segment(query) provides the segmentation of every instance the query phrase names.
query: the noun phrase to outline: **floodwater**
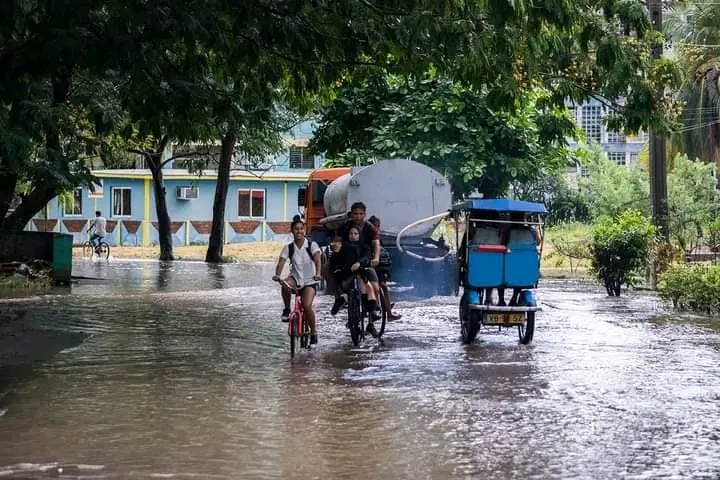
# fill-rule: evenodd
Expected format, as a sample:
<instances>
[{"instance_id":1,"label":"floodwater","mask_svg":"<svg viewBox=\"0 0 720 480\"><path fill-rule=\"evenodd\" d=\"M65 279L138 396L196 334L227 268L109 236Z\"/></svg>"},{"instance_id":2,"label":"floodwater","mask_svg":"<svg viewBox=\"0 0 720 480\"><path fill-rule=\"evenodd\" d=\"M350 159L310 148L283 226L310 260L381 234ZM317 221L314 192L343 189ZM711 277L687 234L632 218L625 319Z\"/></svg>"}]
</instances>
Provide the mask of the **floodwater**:
<instances>
[{"instance_id":1,"label":"floodwater","mask_svg":"<svg viewBox=\"0 0 720 480\"><path fill-rule=\"evenodd\" d=\"M538 316L534 342L528 346L518 345L516 331L483 329L474 345L461 345L455 296L420 300L397 297L401 320L388 324L383 347L372 339L353 349L341 315L331 318L328 297L318 299L320 344L291 363L271 264L210 266L200 263L117 262L75 264L74 274L107 280L82 280L69 291L37 299L0 302L0 478L355 479L601 479L720 478L720 335L714 322L697 318L668 318L653 295L639 293L613 300L592 286L566 281L543 281L538 296L545 309Z\"/></svg>"}]
</instances>

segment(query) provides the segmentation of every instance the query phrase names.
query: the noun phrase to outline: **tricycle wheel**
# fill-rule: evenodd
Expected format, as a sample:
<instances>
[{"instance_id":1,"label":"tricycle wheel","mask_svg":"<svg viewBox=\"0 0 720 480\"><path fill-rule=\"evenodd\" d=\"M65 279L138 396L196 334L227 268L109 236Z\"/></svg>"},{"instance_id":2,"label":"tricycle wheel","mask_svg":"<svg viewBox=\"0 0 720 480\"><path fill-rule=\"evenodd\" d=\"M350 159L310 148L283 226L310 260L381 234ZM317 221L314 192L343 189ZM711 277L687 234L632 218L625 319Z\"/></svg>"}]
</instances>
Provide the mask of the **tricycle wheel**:
<instances>
[{"instance_id":1,"label":"tricycle wheel","mask_svg":"<svg viewBox=\"0 0 720 480\"><path fill-rule=\"evenodd\" d=\"M477 315L469 309L469 299L468 292L464 292L460 301L459 313L461 325L461 334L463 343L468 344L472 343L476 337L480 327L480 323Z\"/></svg>"},{"instance_id":2,"label":"tricycle wheel","mask_svg":"<svg viewBox=\"0 0 720 480\"><path fill-rule=\"evenodd\" d=\"M535 321L535 312L527 312L524 325L518 325L519 342L524 345L528 344L532 341L534 333Z\"/></svg>"}]
</instances>

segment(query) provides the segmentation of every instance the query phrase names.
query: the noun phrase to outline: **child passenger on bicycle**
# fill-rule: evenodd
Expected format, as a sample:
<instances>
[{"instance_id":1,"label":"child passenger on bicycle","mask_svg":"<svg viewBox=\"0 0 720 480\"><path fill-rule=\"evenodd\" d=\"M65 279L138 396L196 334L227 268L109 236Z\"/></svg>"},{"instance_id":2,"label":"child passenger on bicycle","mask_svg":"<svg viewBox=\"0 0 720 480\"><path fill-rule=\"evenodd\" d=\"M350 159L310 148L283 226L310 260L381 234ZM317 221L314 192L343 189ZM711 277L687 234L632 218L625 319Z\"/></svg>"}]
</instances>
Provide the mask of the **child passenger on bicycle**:
<instances>
[{"instance_id":1,"label":"child passenger on bicycle","mask_svg":"<svg viewBox=\"0 0 720 480\"><path fill-rule=\"evenodd\" d=\"M352 226L349 230L348 235L349 241L343 243L339 236L333 237L331 245L333 252L330 261L330 270L339 288L346 292L351 288L352 277L356 274L360 275L359 285L366 311L370 312L368 322L367 331L372 334L375 330L372 322L379 319L379 306L373 289L369 287L361 272L370 266L372 254L368 245L363 244L360 240L360 233L358 227Z\"/></svg>"}]
</instances>

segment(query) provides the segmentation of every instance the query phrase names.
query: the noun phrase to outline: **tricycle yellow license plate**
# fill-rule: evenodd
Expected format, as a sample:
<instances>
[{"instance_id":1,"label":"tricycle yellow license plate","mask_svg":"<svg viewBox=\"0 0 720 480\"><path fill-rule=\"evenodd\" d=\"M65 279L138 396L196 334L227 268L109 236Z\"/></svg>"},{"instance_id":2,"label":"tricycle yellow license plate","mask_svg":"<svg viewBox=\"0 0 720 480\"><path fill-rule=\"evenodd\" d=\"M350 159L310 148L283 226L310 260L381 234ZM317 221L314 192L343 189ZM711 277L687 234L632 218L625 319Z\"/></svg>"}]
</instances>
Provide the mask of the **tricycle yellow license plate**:
<instances>
[{"instance_id":1,"label":"tricycle yellow license plate","mask_svg":"<svg viewBox=\"0 0 720 480\"><path fill-rule=\"evenodd\" d=\"M498 325L514 325L523 324L525 320L525 313L489 313L487 316L487 324Z\"/></svg>"}]
</instances>

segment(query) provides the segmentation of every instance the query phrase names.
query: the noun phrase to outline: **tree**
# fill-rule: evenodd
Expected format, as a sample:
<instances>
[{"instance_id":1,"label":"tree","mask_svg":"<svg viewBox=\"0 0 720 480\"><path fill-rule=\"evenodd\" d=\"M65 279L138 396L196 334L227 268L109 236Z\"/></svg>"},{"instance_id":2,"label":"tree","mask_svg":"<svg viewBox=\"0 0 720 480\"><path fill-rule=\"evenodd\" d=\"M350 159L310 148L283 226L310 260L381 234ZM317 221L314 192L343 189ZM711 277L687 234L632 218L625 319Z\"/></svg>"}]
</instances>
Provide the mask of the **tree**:
<instances>
[{"instance_id":1,"label":"tree","mask_svg":"<svg viewBox=\"0 0 720 480\"><path fill-rule=\"evenodd\" d=\"M574 133L574 124L567 113L544 103L547 98L542 91L535 91L525 96L513 114L495 111L489 108L487 94L444 78L431 75L421 80L415 81L397 77L379 78L344 88L338 97L324 113L311 144L314 151L323 152L335 163L367 163L379 158L409 157L426 164L445 174L451 181L455 195L462 197L476 189L490 198L503 195L513 181L520 183L529 182L546 173L555 173L567 164L570 152L566 144L566 137Z\"/></svg>"},{"instance_id":2,"label":"tree","mask_svg":"<svg viewBox=\"0 0 720 480\"><path fill-rule=\"evenodd\" d=\"M665 33L672 42L684 74L679 96L684 105L682 109L682 127L674 136L674 140L681 146L681 150L691 158L698 158L704 162L714 163L720 170L720 88L718 84L720 77L720 3L709 0L698 0L691 2L680 2L671 9L665 24Z\"/></svg>"},{"instance_id":3,"label":"tree","mask_svg":"<svg viewBox=\"0 0 720 480\"><path fill-rule=\"evenodd\" d=\"M78 185L89 184L93 180L84 158L97 154L98 139L104 135L103 118L96 113L101 110L110 114L114 107L106 103L104 95L108 86L93 75L89 67L98 57L96 37L89 34L95 25L93 4L89 3L39 1L30 3L17 0L9 0L0 4L0 86L0 183L0 230L23 230L30 219L58 194Z\"/></svg>"},{"instance_id":4,"label":"tree","mask_svg":"<svg viewBox=\"0 0 720 480\"><path fill-rule=\"evenodd\" d=\"M213 217L210 237L206 257L206 262L217 263L223 261L224 228L225 224L225 207L230 178L230 172L234 159L239 160L240 166L251 169L256 167L270 155L278 152L282 148L282 143L279 133L286 129L287 125L281 126L281 117L276 108L271 107L254 115L237 116L226 114L221 117L226 121L220 126L221 138L221 152L218 164L217 179L213 208Z\"/></svg>"},{"instance_id":5,"label":"tree","mask_svg":"<svg viewBox=\"0 0 720 480\"><path fill-rule=\"evenodd\" d=\"M620 114L616 123L630 129L668 126L665 114L672 111L673 100L665 94L667 68L653 68L647 53L652 34L641 1L586 0L535 5L525 1L404 0L396 3L373 0L301 0L290 2L207 0L148 2L141 0L91 2L6 0L0 4L0 100L5 108L0 117L2 131L0 197L3 228L20 228L59 191L92 181L84 156L104 154L97 141L119 132L122 139L133 139L154 173L162 258L173 256L158 160L166 144L216 139L207 119L212 119L213 78L220 72L234 72L234 78L249 83L243 98L259 98L261 106L282 85L297 94L316 93L346 77L363 78L381 71L418 77L430 68L486 95L488 109L513 115L533 82L542 82L557 107L568 98L577 101L594 96L626 99L625 104L607 103ZM3 216L21 181L28 181L28 192L10 217ZM78 96L82 77L107 86L107 91L86 89L88 96Z\"/></svg>"},{"instance_id":6,"label":"tree","mask_svg":"<svg viewBox=\"0 0 720 480\"><path fill-rule=\"evenodd\" d=\"M647 215L636 210L628 209L619 214L612 217L602 217L593 226L591 251L592 255L591 267L598 280L602 282L609 296L620 296L622 285L632 286L635 282L637 274L646 264L655 234L655 228Z\"/></svg>"},{"instance_id":7,"label":"tree","mask_svg":"<svg viewBox=\"0 0 720 480\"><path fill-rule=\"evenodd\" d=\"M699 246L712 220L717 217L720 207L720 194L716 188L715 171L715 165L690 160L686 155L677 155L674 160L672 169L668 176L669 217L671 237L683 251L688 252Z\"/></svg>"},{"instance_id":8,"label":"tree","mask_svg":"<svg viewBox=\"0 0 720 480\"><path fill-rule=\"evenodd\" d=\"M599 145L594 144L585 151L581 153L582 157L581 163L587 171L587 177L579 180L579 187L588 200L591 216L595 219L602 217L615 217L624 211L630 209L634 209L646 214L650 213L649 186L647 172L642 170L636 165L620 165L608 159Z\"/></svg>"}]
</instances>

